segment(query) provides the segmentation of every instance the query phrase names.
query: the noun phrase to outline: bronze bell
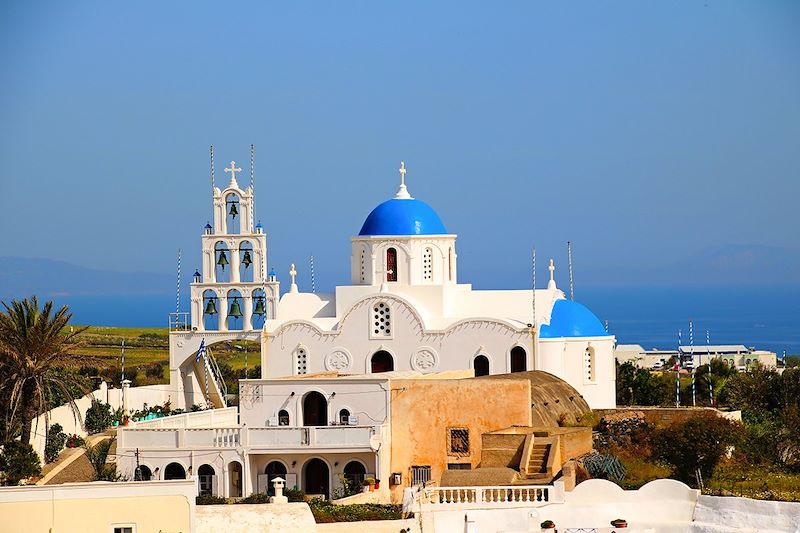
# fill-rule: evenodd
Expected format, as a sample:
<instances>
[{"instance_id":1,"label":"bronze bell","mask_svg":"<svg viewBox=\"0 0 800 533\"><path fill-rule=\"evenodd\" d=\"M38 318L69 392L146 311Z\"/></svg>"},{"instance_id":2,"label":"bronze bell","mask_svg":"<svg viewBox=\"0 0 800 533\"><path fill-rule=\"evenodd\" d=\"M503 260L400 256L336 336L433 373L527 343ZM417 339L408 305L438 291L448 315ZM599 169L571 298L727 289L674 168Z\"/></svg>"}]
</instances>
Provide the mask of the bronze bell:
<instances>
[{"instance_id":1,"label":"bronze bell","mask_svg":"<svg viewBox=\"0 0 800 533\"><path fill-rule=\"evenodd\" d=\"M225 267L225 266L229 264L225 251L220 251L219 254L219 258L217 262L217 265L221 266L221 267L224 271Z\"/></svg>"},{"instance_id":2,"label":"bronze bell","mask_svg":"<svg viewBox=\"0 0 800 533\"><path fill-rule=\"evenodd\" d=\"M241 311L239 301L238 303L238 298L235 298L231 305L229 313L229 316L233 317L237 319L242 317L243 316Z\"/></svg>"},{"instance_id":3,"label":"bronze bell","mask_svg":"<svg viewBox=\"0 0 800 533\"><path fill-rule=\"evenodd\" d=\"M265 302L263 297L259 297L256 302L256 305L254 310L254 314L257 315L262 316L260 315L265 315Z\"/></svg>"},{"instance_id":4,"label":"bronze bell","mask_svg":"<svg viewBox=\"0 0 800 533\"><path fill-rule=\"evenodd\" d=\"M206 305L205 314L212 315L216 314L217 312L216 306L214 298L209 298Z\"/></svg>"},{"instance_id":5,"label":"bronze bell","mask_svg":"<svg viewBox=\"0 0 800 533\"><path fill-rule=\"evenodd\" d=\"M251 258L250 251L249 250L245 250L242 261L242 264L247 268L252 264L252 260Z\"/></svg>"},{"instance_id":6,"label":"bronze bell","mask_svg":"<svg viewBox=\"0 0 800 533\"><path fill-rule=\"evenodd\" d=\"M229 213L234 219L238 214L238 210L236 206L236 203L231 203L231 207L230 208Z\"/></svg>"}]
</instances>

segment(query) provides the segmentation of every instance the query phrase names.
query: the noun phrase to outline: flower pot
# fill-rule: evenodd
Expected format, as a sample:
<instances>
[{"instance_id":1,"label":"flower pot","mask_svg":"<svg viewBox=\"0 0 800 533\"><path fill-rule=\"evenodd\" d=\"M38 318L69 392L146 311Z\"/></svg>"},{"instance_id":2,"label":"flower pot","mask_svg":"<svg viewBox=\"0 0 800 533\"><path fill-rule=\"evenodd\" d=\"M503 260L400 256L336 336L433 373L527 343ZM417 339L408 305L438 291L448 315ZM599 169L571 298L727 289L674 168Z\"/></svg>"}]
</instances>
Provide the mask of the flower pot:
<instances>
[{"instance_id":1,"label":"flower pot","mask_svg":"<svg viewBox=\"0 0 800 533\"><path fill-rule=\"evenodd\" d=\"M371 484L367 486L369 486L369 491L372 492L375 490L375 485Z\"/></svg>"},{"instance_id":2,"label":"flower pot","mask_svg":"<svg viewBox=\"0 0 800 533\"><path fill-rule=\"evenodd\" d=\"M375 489L379 489L380 487L380 480L376 480L375 486L374 484Z\"/></svg>"},{"instance_id":3,"label":"flower pot","mask_svg":"<svg viewBox=\"0 0 800 533\"><path fill-rule=\"evenodd\" d=\"M550 520L546 520L540 524L540 526L542 530L555 529L556 526L555 526L554 522Z\"/></svg>"},{"instance_id":4,"label":"flower pot","mask_svg":"<svg viewBox=\"0 0 800 533\"><path fill-rule=\"evenodd\" d=\"M627 521L623 519L616 519L612 521L611 520L611 525L616 528L627 528Z\"/></svg>"}]
</instances>

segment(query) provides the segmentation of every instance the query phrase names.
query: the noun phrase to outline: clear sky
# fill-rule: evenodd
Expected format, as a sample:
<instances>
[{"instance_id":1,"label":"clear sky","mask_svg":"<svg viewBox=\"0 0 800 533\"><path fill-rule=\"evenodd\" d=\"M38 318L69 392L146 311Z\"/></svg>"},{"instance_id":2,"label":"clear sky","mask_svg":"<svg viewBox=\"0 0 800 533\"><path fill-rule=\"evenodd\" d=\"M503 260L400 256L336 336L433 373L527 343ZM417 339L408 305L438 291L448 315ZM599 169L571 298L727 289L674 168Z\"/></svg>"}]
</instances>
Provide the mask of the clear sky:
<instances>
[{"instance_id":1,"label":"clear sky","mask_svg":"<svg viewBox=\"0 0 800 533\"><path fill-rule=\"evenodd\" d=\"M405 160L410 193L435 207L450 232L457 233L461 280L482 287L529 287L530 249L537 246L542 281L550 255L563 267L567 239L575 243L576 284L627 284L800 283L800 2L698 0L675 2L315 2L4 2L0 7L0 221L3 255L50 258L116 271L173 272L176 250L182 247L186 271L199 265L199 236L210 215L208 145L216 145L218 182L225 162L235 159L246 170L250 143L255 143L258 215L269 234L270 260L285 281L290 261L298 263L301 285L307 278L308 254L315 254L318 288L349 281L349 241L373 207L396 192L399 161Z\"/></svg>"}]
</instances>

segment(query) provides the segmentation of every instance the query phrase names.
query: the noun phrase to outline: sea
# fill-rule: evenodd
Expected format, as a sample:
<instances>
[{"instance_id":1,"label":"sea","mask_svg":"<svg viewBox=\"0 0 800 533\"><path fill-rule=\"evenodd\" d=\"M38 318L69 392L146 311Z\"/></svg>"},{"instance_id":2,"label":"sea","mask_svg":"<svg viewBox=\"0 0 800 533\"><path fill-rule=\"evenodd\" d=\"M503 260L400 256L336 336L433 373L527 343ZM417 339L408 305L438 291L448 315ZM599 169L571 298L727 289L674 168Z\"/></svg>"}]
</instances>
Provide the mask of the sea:
<instances>
[{"instance_id":1,"label":"sea","mask_svg":"<svg viewBox=\"0 0 800 533\"><path fill-rule=\"evenodd\" d=\"M620 344L640 344L646 348L672 349L678 344L678 331L682 332L683 343L706 344L707 334L711 344L739 344L777 352L779 359L785 350L787 355L800 355L800 287L754 287L588 287L575 289L575 299L588 306L603 322L608 321L608 329ZM166 294L120 296L77 296L56 298L56 303L69 305L74 315L73 323L125 327L168 327L168 313L175 311L175 296ZM693 339L689 339L691 320ZM184 311L188 309L187 302L182 305Z\"/></svg>"}]
</instances>

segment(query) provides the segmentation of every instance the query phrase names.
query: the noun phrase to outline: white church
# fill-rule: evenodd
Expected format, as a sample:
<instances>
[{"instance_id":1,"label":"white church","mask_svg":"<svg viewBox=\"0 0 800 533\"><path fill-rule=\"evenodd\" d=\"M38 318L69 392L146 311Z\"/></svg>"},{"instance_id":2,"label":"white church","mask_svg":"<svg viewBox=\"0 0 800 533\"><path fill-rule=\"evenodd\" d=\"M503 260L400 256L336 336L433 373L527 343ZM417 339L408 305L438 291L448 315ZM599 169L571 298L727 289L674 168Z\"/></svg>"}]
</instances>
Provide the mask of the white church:
<instances>
[{"instance_id":1,"label":"white church","mask_svg":"<svg viewBox=\"0 0 800 533\"><path fill-rule=\"evenodd\" d=\"M213 224L207 224L202 239L202 272L197 272L192 284L190 325L171 333L171 383L182 391L183 407L197 403L225 404L213 378L208 387L208 371L195 355L203 338L205 346L231 339L260 340L262 378L335 371L341 374L366 374L410 370L427 373L471 368L477 376L539 369L558 376L579 391L592 408L615 407L614 337L607 332L597 317L584 306L567 298L556 284L552 259L549 265L550 278L546 288L532 290L473 290L470 284L458 282L457 234L451 233L431 205L413 197L405 184L406 166L400 164L400 184L396 194L370 211L357 235L351 238L351 285L337 286L332 293L301 292L295 282L296 272L292 264L290 289L282 295L274 271L267 275L267 238L260 224L255 225L253 185L242 190L237 181L235 163L231 161L229 185L223 190L213 188Z\"/></svg>"}]
</instances>

